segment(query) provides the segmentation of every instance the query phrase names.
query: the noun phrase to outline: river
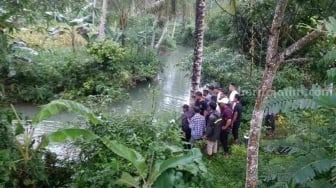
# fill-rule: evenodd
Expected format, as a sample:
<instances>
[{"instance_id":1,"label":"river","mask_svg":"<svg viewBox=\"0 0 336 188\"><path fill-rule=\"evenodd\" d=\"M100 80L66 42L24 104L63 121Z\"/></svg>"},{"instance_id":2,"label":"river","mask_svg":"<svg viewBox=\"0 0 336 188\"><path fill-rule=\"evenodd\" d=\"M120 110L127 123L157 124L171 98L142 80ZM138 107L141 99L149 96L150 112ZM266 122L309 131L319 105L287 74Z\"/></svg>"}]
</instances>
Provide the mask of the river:
<instances>
[{"instance_id":1,"label":"river","mask_svg":"<svg viewBox=\"0 0 336 188\"><path fill-rule=\"evenodd\" d=\"M188 103L190 89L190 80L186 72L176 65L181 61L181 60L192 52L189 48L179 47L174 51L165 54L160 56L160 60L164 63L163 71L157 75L157 79L150 83L142 83L129 90L129 99L113 105L106 109L106 113L130 113L139 111L142 112L153 112L153 109L158 116L164 112L175 112L180 113L182 109L183 104ZM79 120L76 115L67 112L63 112L58 115L52 117L46 122L41 123L34 128L34 136L37 137L43 134L52 132L62 128L71 126L72 122ZM51 151L55 152L60 156L71 156L77 149L69 145L61 145L54 144L47 146ZM15 105L15 109L26 119L31 119L37 111L37 106L26 104Z\"/></svg>"},{"instance_id":2,"label":"river","mask_svg":"<svg viewBox=\"0 0 336 188\"><path fill-rule=\"evenodd\" d=\"M156 80L149 83L141 83L135 87L129 90L129 99L128 99L117 104L112 105L106 110L112 113L130 113L133 111L152 112L154 109L159 115L163 112L180 112L183 104L188 103L190 88L190 81L186 71L182 70L177 65L181 60L192 52L189 48L178 46L176 50L160 56L160 60L164 63L163 71L158 74ZM28 118L32 118L37 110L37 106L26 104L20 104L15 106L16 110ZM50 120L57 121L59 120L64 121L71 121L77 118L74 115L63 111L60 115L52 117Z\"/></svg>"}]
</instances>

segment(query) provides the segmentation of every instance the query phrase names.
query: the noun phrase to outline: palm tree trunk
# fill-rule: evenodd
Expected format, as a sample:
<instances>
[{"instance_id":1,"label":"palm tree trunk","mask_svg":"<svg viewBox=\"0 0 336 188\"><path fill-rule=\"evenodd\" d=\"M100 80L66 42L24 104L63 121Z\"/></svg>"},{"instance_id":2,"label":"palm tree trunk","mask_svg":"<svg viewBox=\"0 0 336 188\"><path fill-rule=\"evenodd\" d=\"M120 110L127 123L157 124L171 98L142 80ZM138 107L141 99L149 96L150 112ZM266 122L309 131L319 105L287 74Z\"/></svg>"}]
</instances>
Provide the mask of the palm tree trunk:
<instances>
[{"instance_id":1,"label":"palm tree trunk","mask_svg":"<svg viewBox=\"0 0 336 188\"><path fill-rule=\"evenodd\" d=\"M102 7L102 14L100 19L100 23L99 30L98 38L100 38L100 39L105 37L105 28L107 13L107 0L103 0Z\"/></svg>"},{"instance_id":2,"label":"palm tree trunk","mask_svg":"<svg viewBox=\"0 0 336 188\"><path fill-rule=\"evenodd\" d=\"M167 17L165 22L164 27L162 31L162 33L156 45L155 46L156 50L157 48L158 50L161 45L166 34L168 30L169 20L169 18Z\"/></svg>"},{"instance_id":3,"label":"palm tree trunk","mask_svg":"<svg viewBox=\"0 0 336 188\"><path fill-rule=\"evenodd\" d=\"M156 34L156 33L155 29L158 21L158 17L156 15L155 18L153 22L152 32L151 45L151 49L154 49Z\"/></svg>"},{"instance_id":4,"label":"palm tree trunk","mask_svg":"<svg viewBox=\"0 0 336 188\"><path fill-rule=\"evenodd\" d=\"M190 104L194 103L195 101L195 94L199 89L200 85L201 75L203 56L203 39L204 35L205 19L205 0L197 0L196 3L195 25L195 44L194 51L193 64L191 82L190 100Z\"/></svg>"},{"instance_id":5,"label":"palm tree trunk","mask_svg":"<svg viewBox=\"0 0 336 188\"><path fill-rule=\"evenodd\" d=\"M263 117L263 112L264 112L262 107L264 102L267 97L269 92L272 88L273 81L276 75L277 70L280 64L285 62L286 58L303 47L308 43L322 35L324 31L316 30L308 34L297 41L291 45L281 52L278 52L280 30L288 0L279 0L275 11L267 45L266 66L264 72L263 78L260 88L259 86L258 96L256 100L254 108L250 127L248 147L247 150L247 159L246 178L246 182L245 187L250 188L256 188L258 180L258 162L259 142L260 138L261 128Z\"/></svg>"}]
</instances>

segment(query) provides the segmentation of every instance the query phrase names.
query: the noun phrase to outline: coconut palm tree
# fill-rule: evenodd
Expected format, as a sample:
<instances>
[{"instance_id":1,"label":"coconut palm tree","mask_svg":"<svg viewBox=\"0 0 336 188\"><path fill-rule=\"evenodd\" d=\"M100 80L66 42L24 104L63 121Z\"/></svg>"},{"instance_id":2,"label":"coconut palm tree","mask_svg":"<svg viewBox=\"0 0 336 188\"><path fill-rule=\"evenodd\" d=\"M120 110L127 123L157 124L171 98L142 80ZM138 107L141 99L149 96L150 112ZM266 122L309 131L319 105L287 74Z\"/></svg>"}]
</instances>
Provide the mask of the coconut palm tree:
<instances>
[{"instance_id":1,"label":"coconut palm tree","mask_svg":"<svg viewBox=\"0 0 336 188\"><path fill-rule=\"evenodd\" d=\"M203 58L203 40L205 25L205 0L197 0L196 3L195 25L195 44L194 51L193 64L191 82L190 103L194 103L195 99L195 94L199 89L201 77L202 64Z\"/></svg>"}]
</instances>

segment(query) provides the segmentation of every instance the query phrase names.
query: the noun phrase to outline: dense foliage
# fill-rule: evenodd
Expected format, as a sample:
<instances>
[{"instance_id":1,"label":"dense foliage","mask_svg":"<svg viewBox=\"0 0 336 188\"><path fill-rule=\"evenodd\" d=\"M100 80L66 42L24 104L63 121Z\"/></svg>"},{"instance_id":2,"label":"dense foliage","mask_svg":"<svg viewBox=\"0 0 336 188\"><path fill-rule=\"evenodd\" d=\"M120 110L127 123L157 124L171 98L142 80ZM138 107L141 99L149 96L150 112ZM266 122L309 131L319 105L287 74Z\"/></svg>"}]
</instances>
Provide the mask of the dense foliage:
<instances>
[{"instance_id":1,"label":"dense foliage","mask_svg":"<svg viewBox=\"0 0 336 188\"><path fill-rule=\"evenodd\" d=\"M73 101L56 100L44 106L36 115L32 123L23 120L13 125L19 117L14 110L0 110L0 187L193 187L245 187L246 151L243 138L247 133L265 64L267 42L276 2L272 0L258 1L207 1L206 26L204 40L205 45L202 72L202 84L220 84L225 90L232 81L238 86L244 108L240 132L241 144L232 146L229 159L224 159L221 151L211 160L204 159L199 149L185 150L182 143L179 125L176 115L164 114L169 117L158 117L154 114L145 114L140 109L128 115L106 114L96 109L99 118L89 109ZM102 1L48 1L23 1L7 1L0 5L0 79L1 102L18 102L45 103L58 98L88 101L88 96L105 100L98 102L109 103L127 98L127 90L139 83L153 80L163 66L156 55L176 48L176 45L194 46L195 27L187 8L193 6L194 1L181 1L167 0L155 2L145 1L110 1L104 39L97 40L97 27ZM266 112L276 112L276 128L274 137L262 136L259 163L259 187L336 187L335 109L336 105L335 95L324 97L306 94L318 85L318 92L324 88L333 90L336 75L335 62L336 57L335 42L336 21L333 17L336 4L334 0L314 1L293 0L289 2L281 29L279 50L284 49L310 31L322 27L322 22L327 21L325 35L301 50L293 57L295 61L287 62L280 66L272 89L276 94L265 103ZM59 130L44 137L40 146L32 135L37 123L65 109L78 113L84 117L85 122L71 122L72 128ZM73 139L80 152L74 161L69 159L61 160L45 148L50 142L62 142ZM182 66L190 71L191 62L189 57ZM261 130L266 133L266 126Z\"/></svg>"},{"instance_id":2,"label":"dense foliage","mask_svg":"<svg viewBox=\"0 0 336 188\"><path fill-rule=\"evenodd\" d=\"M154 53L150 51L133 51L129 49L120 47L117 43L110 40L94 43L85 51L84 49L74 54L69 50L55 50L41 51L38 55L31 57L32 62L28 62L17 60L13 60L3 66L3 73L8 75L4 78L5 82L4 89L6 96L10 99L15 99L18 101L40 103L61 97L74 99L90 95L102 95L115 96L114 101L118 101L118 98L123 97L124 89L134 86L136 83L152 79L161 68L161 64ZM16 56L13 53L11 57Z\"/></svg>"}]
</instances>

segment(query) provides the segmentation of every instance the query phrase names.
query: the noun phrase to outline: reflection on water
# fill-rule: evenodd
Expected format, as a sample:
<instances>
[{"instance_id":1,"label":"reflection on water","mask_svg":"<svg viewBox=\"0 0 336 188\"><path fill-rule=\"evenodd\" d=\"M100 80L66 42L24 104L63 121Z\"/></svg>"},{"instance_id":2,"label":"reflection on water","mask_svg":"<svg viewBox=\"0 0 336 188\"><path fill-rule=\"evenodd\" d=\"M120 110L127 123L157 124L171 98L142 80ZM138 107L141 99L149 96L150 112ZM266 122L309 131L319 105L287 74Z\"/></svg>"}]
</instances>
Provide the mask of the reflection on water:
<instances>
[{"instance_id":1,"label":"reflection on water","mask_svg":"<svg viewBox=\"0 0 336 188\"><path fill-rule=\"evenodd\" d=\"M128 113L136 111L145 112L152 112L154 109L159 115L163 112L180 112L183 104L188 102L189 98L190 79L186 76L187 72L180 69L177 65L184 57L191 53L191 50L183 47L178 47L176 50L160 57L161 60L165 65L163 72L159 73L156 80L151 83L143 83L134 88L129 91L130 99L126 101L122 101L120 104L116 104L107 109L107 113ZM67 112L63 112L60 114L52 117L47 121L56 121L56 123L42 123L35 128L35 138L45 133L49 133L65 127L70 127L75 123L66 123L69 122L80 121L77 116ZM33 105L23 105L15 105L15 109L30 120L37 111L37 107ZM52 145L48 147L51 151L55 152L60 156L70 156L66 152L75 152L74 147L69 150L65 149L70 145Z\"/></svg>"},{"instance_id":2,"label":"reflection on water","mask_svg":"<svg viewBox=\"0 0 336 188\"><path fill-rule=\"evenodd\" d=\"M190 86L190 79L186 75L188 73L176 65L185 57L192 52L189 48L179 47L176 50L160 57L161 60L165 65L163 72L158 74L156 81L149 83L140 84L135 88L131 89L130 94L130 100L124 103L115 106L116 111L123 113L128 113L135 110L150 112L154 109L160 114L160 113L168 111L175 111L180 112L183 104L188 102L189 98Z\"/></svg>"},{"instance_id":3,"label":"reflection on water","mask_svg":"<svg viewBox=\"0 0 336 188\"><path fill-rule=\"evenodd\" d=\"M175 111L180 112L183 104L188 102L190 89L190 79L186 76L187 72L176 66L181 60L192 52L189 48L179 47L174 51L166 54L159 57L164 64L163 72L159 73L156 80L150 83L142 83L129 91L130 99L111 106L107 111L113 113L117 112L124 113L128 113L134 111L151 112L154 108L159 113L170 111ZM37 110L36 106L22 104L15 106L16 110L31 119ZM51 118L50 120L60 121L64 122L76 120L76 116L75 115L64 112Z\"/></svg>"}]
</instances>

